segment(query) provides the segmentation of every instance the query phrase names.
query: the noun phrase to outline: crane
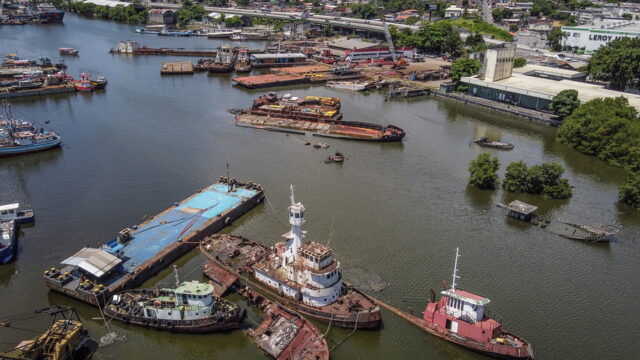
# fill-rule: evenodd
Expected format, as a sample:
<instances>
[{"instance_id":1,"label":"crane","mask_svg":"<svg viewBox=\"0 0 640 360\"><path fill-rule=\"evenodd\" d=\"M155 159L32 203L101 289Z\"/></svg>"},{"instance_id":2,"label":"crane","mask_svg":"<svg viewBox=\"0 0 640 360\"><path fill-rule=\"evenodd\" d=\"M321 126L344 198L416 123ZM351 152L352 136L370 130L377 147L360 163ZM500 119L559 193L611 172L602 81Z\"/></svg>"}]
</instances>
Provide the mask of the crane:
<instances>
[{"instance_id":1,"label":"crane","mask_svg":"<svg viewBox=\"0 0 640 360\"><path fill-rule=\"evenodd\" d=\"M394 64L397 62L397 58L395 49L388 25L386 21L383 21L385 35L389 48Z\"/></svg>"}]
</instances>

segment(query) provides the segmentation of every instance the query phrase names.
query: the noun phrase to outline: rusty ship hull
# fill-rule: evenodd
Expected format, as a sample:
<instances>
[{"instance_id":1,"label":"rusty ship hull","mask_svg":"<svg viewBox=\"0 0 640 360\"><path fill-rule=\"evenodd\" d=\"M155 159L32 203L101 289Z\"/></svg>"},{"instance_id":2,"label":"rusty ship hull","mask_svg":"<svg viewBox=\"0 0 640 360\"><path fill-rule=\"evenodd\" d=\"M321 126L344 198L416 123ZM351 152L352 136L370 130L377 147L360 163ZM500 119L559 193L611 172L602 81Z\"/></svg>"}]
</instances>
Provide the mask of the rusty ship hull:
<instances>
[{"instance_id":1,"label":"rusty ship hull","mask_svg":"<svg viewBox=\"0 0 640 360\"><path fill-rule=\"evenodd\" d=\"M238 292L249 301L265 312L266 316L262 323L255 329L251 329L247 331L248 336L252 338L259 347L278 360L329 360L330 351L327 343L319 329L295 311L280 304L272 302L247 287Z\"/></svg>"},{"instance_id":2,"label":"rusty ship hull","mask_svg":"<svg viewBox=\"0 0 640 360\"><path fill-rule=\"evenodd\" d=\"M340 298L333 304L320 308L307 305L302 302L280 294L277 289L268 286L255 278L252 265L273 253L270 249L254 241L237 236L217 234L206 238L200 244L200 250L208 259L228 272L236 276L245 285L265 296L273 299L283 305L311 318L343 328L372 329L378 329L382 321L382 314L380 309L369 296L360 291L353 285L343 282Z\"/></svg>"}]
</instances>

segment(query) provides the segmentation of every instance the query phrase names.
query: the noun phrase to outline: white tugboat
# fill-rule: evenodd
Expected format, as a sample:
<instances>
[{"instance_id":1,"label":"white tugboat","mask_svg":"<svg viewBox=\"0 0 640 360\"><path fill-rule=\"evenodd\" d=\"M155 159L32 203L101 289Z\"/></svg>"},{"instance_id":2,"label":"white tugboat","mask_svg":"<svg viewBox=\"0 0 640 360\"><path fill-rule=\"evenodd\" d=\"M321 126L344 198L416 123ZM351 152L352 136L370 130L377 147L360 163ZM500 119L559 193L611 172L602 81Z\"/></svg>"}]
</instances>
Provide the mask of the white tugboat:
<instances>
[{"instance_id":1,"label":"white tugboat","mask_svg":"<svg viewBox=\"0 0 640 360\"><path fill-rule=\"evenodd\" d=\"M114 295L104 310L105 315L127 323L173 332L196 333L209 333L222 330L239 328L244 313L238 306L228 301L213 295L214 289L212 285L196 281L184 282L179 282L176 275L176 288L130 290Z\"/></svg>"},{"instance_id":2,"label":"white tugboat","mask_svg":"<svg viewBox=\"0 0 640 360\"><path fill-rule=\"evenodd\" d=\"M276 243L274 247L267 248L255 242L240 237L228 235L215 235L201 241L201 251L216 264L237 276L254 289L276 297L278 301L304 314L335 325L350 328L377 328L381 321L381 310L370 298L342 280L340 263L335 259L331 248L313 241L305 242L305 233L300 227L305 223L304 216L305 209L303 204L295 201L292 186L291 191L291 204L288 209L291 230L283 235L285 241ZM245 276L247 271L252 276Z\"/></svg>"}]
</instances>

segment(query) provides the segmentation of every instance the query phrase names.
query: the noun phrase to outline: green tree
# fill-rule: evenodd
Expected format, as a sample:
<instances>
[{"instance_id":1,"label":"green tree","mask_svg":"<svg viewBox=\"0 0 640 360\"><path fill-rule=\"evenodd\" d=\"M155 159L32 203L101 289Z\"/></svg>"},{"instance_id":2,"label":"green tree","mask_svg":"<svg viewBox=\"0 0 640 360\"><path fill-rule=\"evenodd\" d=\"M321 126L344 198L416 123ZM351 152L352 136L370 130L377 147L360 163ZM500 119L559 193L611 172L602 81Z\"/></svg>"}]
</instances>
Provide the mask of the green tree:
<instances>
[{"instance_id":1,"label":"green tree","mask_svg":"<svg viewBox=\"0 0 640 360\"><path fill-rule=\"evenodd\" d=\"M473 34L469 34L465 40L465 46L472 48L485 44L484 38L481 34L477 33Z\"/></svg>"},{"instance_id":2,"label":"green tree","mask_svg":"<svg viewBox=\"0 0 640 360\"><path fill-rule=\"evenodd\" d=\"M462 77L471 76L477 74L480 69L482 65L478 60L467 58L462 58L457 60L452 64L451 71L452 81L459 81Z\"/></svg>"},{"instance_id":3,"label":"green tree","mask_svg":"<svg viewBox=\"0 0 640 360\"><path fill-rule=\"evenodd\" d=\"M547 43L551 48L552 50L557 51L561 51L562 49L562 41L566 36L567 38L567 34L563 32L560 28L553 28L549 33L547 36Z\"/></svg>"},{"instance_id":4,"label":"green tree","mask_svg":"<svg viewBox=\"0 0 640 360\"><path fill-rule=\"evenodd\" d=\"M620 201L636 208L640 208L640 172L634 172L630 174L628 181L619 188L619 197Z\"/></svg>"},{"instance_id":5,"label":"green tree","mask_svg":"<svg viewBox=\"0 0 640 360\"><path fill-rule=\"evenodd\" d=\"M627 86L636 88L640 87L640 38L618 38L605 45L596 50L588 62L587 69L591 77L596 80L608 81L611 87L618 90L624 90Z\"/></svg>"},{"instance_id":6,"label":"green tree","mask_svg":"<svg viewBox=\"0 0 640 360\"><path fill-rule=\"evenodd\" d=\"M519 30L519 26L515 24L513 24L509 26L509 31L512 32L517 32Z\"/></svg>"},{"instance_id":7,"label":"green tree","mask_svg":"<svg viewBox=\"0 0 640 360\"><path fill-rule=\"evenodd\" d=\"M500 23L503 19L510 18L513 16L513 12L511 9L498 7L492 10L492 16L494 20L496 23Z\"/></svg>"},{"instance_id":8,"label":"green tree","mask_svg":"<svg viewBox=\"0 0 640 360\"><path fill-rule=\"evenodd\" d=\"M499 183L497 172L499 168L499 161L497 157L492 157L487 153L480 153L476 159L470 162L469 171L470 172L469 185L483 189L496 189Z\"/></svg>"},{"instance_id":9,"label":"green tree","mask_svg":"<svg viewBox=\"0 0 640 360\"><path fill-rule=\"evenodd\" d=\"M581 105L565 118L557 133L557 137L559 141L583 153L596 156L616 166L620 166L632 170L639 166L637 157L640 153L640 121L637 116L638 112L634 107L629 105L627 98L621 96L617 98L600 98L589 101Z\"/></svg>"},{"instance_id":10,"label":"green tree","mask_svg":"<svg viewBox=\"0 0 640 360\"><path fill-rule=\"evenodd\" d=\"M409 25L413 25L417 23L419 21L419 17L415 16L411 16L405 20L405 24Z\"/></svg>"},{"instance_id":11,"label":"green tree","mask_svg":"<svg viewBox=\"0 0 640 360\"><path fill-rule=\"evenodd\" d=\"M554 113L561 118L563 118L569 115L580 105L580 101L578 99L578 91L573 89L566 89L554 96L549 106Z\"/></svg>"},{"instance_id":12,"label":"green tree","mask_svg":"<svg viewBox=\"0 0 640 360\"><path fill-rule=\"evenodd\" d=\"M633 15L630 13L624 13L622 16L623 18L627 20L631 20L633 19Z\"/></svg>"},{"instance_id":13,"label":"green tree","mask_svg":"<svg viewBox=\"0 0 640 360\"><path fill-rule=\"evenodd\" d=\"M282 21L278 20L279 21L274 22L273 26L273 30L277 32L282 32L284 29L284 25Z\"/></svg>"},{"instance_id":14,"label":"green tree","mask_svg":"<svg viewBox=\"0 0 640 360\"><path fill-rule=\"evenodd\" d=\"M503 189L510 192L528 192L529 189L528 184L528 167L523 161L511 162L508 166L507 165L504 181L502 185Z\"/></svg>"},{"instance_id":15,"label":"green tree","mask_svg":"<svg viewBox=\"0 0 640 360\"><path fill-rule=\"evenodd\" d=\"M525 58L519 57L514 59L514 68L522 67L526 65L527 59Z\"/></svg>"}]
</instances>

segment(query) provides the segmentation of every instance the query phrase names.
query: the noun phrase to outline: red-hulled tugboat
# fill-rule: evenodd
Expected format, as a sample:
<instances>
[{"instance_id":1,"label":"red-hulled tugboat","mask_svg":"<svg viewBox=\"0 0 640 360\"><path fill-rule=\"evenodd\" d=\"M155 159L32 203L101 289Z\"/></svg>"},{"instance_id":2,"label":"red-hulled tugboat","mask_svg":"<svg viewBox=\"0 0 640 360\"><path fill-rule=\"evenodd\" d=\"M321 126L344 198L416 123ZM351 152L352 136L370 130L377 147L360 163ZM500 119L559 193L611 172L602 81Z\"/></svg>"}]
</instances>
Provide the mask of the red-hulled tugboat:
<instances>
[{"instance_id":1,"label":"red-hulled tugboat","mask_svg":"<svg viewBox=\"0 0 640 360\"><path fill-rule=\"evenodd\" d=\"M436 302L434 292L432 301L428 303L421 319L403 312L379 301L376 302L430 333L446 340L465 347L477 352L499 359L533 359L533 353L531 345L525 340L502 329L500 323L494 319L489 318L485 313L485 306L491 301L487 298L456 288L457 270L457 260L460 252L456 248L456 258L454 268L452 287L441 292L441 298Z\"/></svg>"}]
</instances>

